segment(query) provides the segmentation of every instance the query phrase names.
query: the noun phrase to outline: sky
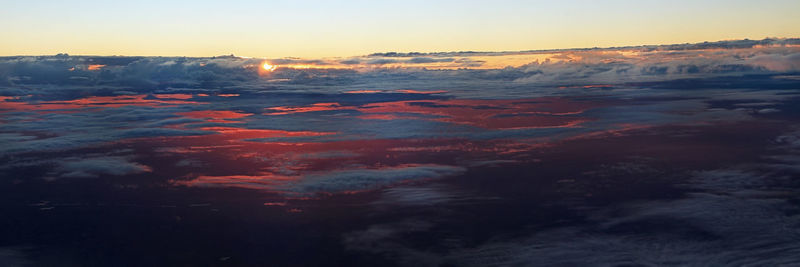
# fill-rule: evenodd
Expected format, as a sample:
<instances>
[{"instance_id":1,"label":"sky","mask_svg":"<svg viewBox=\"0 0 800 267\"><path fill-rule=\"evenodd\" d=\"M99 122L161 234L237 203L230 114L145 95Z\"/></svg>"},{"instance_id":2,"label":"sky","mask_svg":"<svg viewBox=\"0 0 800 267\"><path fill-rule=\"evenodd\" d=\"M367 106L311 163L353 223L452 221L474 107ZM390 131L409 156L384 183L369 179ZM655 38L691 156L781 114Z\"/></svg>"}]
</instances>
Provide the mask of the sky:
<instances>
[{"instance_id":1,"label":"sky","mask_svg":"<svg viewBox=\"0 0 800 267\"><path fill-rule=\"evenodd\" d=\"M16 1L0 0L0 11L0 56L66 53L77 55L212 56L230 54L251 57L298 57L307 58L355 56L378 52L501 51L678 43L773 37L800 37L800 16L796 16L800 1L783 0L765 1L578 1L269 1L236 0L230 1L52 1L48 0Z\"/></svg>"}]
</instances>

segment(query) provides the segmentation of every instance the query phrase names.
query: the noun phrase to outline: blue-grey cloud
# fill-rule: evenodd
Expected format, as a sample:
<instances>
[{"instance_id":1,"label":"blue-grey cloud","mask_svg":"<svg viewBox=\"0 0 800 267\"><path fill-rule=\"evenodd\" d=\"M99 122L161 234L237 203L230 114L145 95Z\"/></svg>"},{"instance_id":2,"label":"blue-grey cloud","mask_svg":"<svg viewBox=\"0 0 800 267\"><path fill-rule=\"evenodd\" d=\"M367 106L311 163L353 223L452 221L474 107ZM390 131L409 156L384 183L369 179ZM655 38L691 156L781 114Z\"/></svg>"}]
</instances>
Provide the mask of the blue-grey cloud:
<instances>
[{"instance_id":1,"label":"blue-grey cloud","mask_svg":"<svg viewBox=\"0 0 800 267\"><path fill-rule=\"evenodd\" d=\"M108 156L106 157L71 159L65 159L56 170L61 173L59 177L66 178L94 178L106 175L111 175L116 176L140 173L145 172L150 172L152 168L135 162L130 162L127 158L118 156Z\"/></svg>"},{"instance_id":2,"label":"blue-grey cloud","mask_svg":"<svg viewBox=\"0 0 800 267\"><path fill-rule=\"evenodd\" d=\"M392 167L380 169L355 169L327 172L323 174L314 174L306 176L297 182L289 184L287 189L292 192L303 193L316 193L320 192L329 193L370 190L393 184L424 179L433 179L460 174L466 170L462 167L438 165L420 165L418 166L410 166Z\"/></svg>"}]
</instances>

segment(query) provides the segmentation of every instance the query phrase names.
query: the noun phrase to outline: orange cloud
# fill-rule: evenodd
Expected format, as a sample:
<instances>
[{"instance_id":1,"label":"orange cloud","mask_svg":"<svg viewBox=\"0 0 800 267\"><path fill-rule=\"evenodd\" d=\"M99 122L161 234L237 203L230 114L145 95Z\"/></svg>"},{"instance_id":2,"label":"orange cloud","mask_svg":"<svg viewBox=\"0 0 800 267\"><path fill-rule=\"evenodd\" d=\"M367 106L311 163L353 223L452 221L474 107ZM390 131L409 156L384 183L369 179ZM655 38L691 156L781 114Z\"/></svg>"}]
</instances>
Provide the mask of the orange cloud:
<instances>
[{"instance_id":1,"label":"orange cloud","mask_svg":"<svg viewBox=\"0 0 800 267\"><path fill-rule=\"evenodd\" d=\"M97 64L91 64L93 65L89 65L87 69L91 71L99 70L107 65Z\"/></svg>"}]
</instances>

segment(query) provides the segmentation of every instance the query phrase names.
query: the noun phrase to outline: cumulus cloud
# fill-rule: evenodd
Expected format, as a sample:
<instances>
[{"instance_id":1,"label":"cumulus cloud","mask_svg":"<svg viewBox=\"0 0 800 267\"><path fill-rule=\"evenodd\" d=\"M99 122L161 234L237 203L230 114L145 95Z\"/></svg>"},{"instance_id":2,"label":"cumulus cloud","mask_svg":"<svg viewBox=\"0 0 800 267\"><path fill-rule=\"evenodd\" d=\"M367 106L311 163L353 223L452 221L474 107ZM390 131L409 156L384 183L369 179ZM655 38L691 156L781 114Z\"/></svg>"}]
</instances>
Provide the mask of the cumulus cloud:
<instances>
[{"instance_id":1,"label":"cumulus cloud","mask_svg":"<svg viewBox=\"0 0 800 267\"><path fill-rule=\"evenodd\" d=\"M800 53L794 53L786 55L776 54L761 55L748 59L748 63L758 66L760 66L772 71L781 72L795 72L800 71Z\"/></svg>"},{"instance_id":2,"label":"cumulus cloud","mask_svg":"<svg viewBox=\"0 0 800 267\"><path fill-rule=\"evenodd\" d=\"M233 57L213 58L113 57L59 56L50 57L43 56L39 57L12 57L0 58L0 74L7 85L47 84L87 86L117 86L139 91L170 87L202 86L215 87L234 84L243 81L257 78L261 60L246 59ZM89 66L103 66L91 68Z\"/></svg>"}]
</instances>

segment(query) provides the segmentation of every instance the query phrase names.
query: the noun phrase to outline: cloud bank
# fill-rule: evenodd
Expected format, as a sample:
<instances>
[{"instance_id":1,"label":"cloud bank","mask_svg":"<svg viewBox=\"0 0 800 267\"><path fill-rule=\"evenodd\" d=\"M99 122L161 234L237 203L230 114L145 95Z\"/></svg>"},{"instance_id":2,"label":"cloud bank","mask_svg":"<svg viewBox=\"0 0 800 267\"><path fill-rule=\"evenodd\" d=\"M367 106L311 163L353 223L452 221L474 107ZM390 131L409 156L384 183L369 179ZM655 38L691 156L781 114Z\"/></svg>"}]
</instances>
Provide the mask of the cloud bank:
<instances>
[{"instance_id":1,"label":"cloud bank","mask_svg":"<svg viewBox=\"0 0 800 267\"><path fill-rule=\"evenodd\" d=\"M386 53L380 53L344 59L298 59L294 58L262 59L227 56L204 58L166 57L111 57L58 55L54 56L0 57L0 95L12 96L47 93L53 97L77 94L112 95L128 92L151 92L159 90L184 90L222 93L246 89L254 91L303 89L310 90L396 86L402 87L400 81L412 84L416 81L424 82L432 88L445 88L449 84L478 83L491 88L496 81L513 82L518 85L585 85L589 83L623 83L731 75L790 73L799 72L800 39L764 39L692 44L514 52ZM278 67L272 73L261 68L264 62ZM48 90L55 85L62 86L69 85L70 89Z\"/></svg>"}]
</instances>

